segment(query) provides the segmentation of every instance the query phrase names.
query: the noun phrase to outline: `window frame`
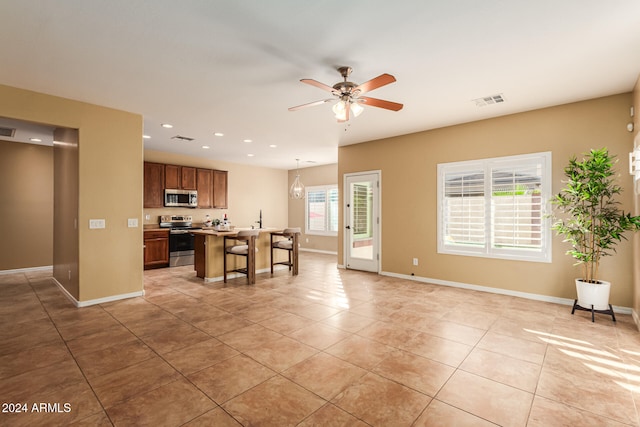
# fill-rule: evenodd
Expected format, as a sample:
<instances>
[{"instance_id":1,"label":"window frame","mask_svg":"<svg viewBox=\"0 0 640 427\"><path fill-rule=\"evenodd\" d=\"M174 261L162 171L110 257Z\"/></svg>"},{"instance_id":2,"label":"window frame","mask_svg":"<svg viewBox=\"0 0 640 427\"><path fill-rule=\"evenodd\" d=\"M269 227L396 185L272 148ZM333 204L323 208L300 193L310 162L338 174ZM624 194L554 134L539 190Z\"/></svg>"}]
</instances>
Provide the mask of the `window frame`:
<instances>
[{"instance_id":1,"label":"window frame","mask_svg":"<svg viewBox=\"0 0 640 427\"><path fill-rule=\"evenodd\" d=\"M336 203L336 207L335 218L338 219L339 201L338 184L328 184L330 185L311 186L305 187L305 234L310 235L330 236L337 237L338 233L337 226L335 231L329 230L331 218L330 211L330 192L334 189L338 197L338 201ZM316 230L309 230L309 193L314 192L319 192L324 191L326 197L325 208L325 218L326 218L323 231Z\"/></svg>"},{"instance_id":2,"label":"window frame","mask_svg":"<svg viewBox=\"0 0 640 427\"><path fill-rule=\"evenodd\" d=\"M552 258L552 238L550 224L550 220L546 214L549 210L549 202L552 196L552 157L551 152L541 152L528 154L437 164L437 252L440 254L470 256L523 261L551 263ZM540 168L540 207L539 228L541 243L540 248L533 249L500 247L501 245L493 242L495 226L499 223L494 223L495 197L496 188L492 180L492 172L504 168L515 170L533 167ZM484 216L483 221L484 243L476 246L472 244L466 245L462 243L458 245L445 243L445 176L455 174L477 174L480 170L483 174L483 187L482 196Z\"/></svg>"}]
</instances>

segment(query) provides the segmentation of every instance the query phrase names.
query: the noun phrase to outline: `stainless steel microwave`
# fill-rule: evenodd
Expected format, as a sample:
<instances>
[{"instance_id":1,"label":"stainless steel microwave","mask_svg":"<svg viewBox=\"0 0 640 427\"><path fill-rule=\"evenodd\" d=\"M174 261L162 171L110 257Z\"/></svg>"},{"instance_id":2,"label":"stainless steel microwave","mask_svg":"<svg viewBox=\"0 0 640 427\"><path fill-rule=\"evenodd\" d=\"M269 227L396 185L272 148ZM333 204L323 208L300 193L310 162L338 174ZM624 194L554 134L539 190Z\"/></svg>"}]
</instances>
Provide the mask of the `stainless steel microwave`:
<instances>
[{"instance_id":1,"label":"stainless steel microwave","mask_svg":"<svg viewBox=\"0 0 640 427\"><path fill-rule=\"evenodd\" d=\"M164 207L178 207L197 208L197 191L193 190L187 190L165 189L164 192Z\"/></svg>"}]
</instances>

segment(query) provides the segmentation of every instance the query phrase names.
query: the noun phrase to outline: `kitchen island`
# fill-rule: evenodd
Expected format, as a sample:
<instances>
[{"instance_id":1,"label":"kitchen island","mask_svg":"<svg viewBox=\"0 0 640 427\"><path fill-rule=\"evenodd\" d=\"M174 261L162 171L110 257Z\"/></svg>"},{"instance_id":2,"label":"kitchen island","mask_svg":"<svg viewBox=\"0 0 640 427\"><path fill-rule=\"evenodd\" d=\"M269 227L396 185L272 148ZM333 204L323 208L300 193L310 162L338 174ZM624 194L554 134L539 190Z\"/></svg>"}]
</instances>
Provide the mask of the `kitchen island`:
<instances>
[{"instance_id":1,"label":"kitchen island","mask_svg":"<svg viewBox=\"0 0 640 427\"><path fill-rule=\"evenodd\" d=\"M195 237L195 260L194 267L196 271L196 276L204 279L205 282L222 281L224 273L223 258L225 256L223 247L225 236L235 236L240 230L247 230L250 228L236 228L231 231L219 231L212 228L204 228L201 230L192 230ZM278 228L261 228L256 239L256 274L264 272L270 271L270 232L280 232L284 229ZM244 257L229 255L227 259L227 266L228 270L244 267L247 259ZM277 261L282 261L286 260L287 254L282 251L275 251L274 255ZM236 277L235 273L229 275L230 278ZM231 245L230 241L227 245Z\"/></svg>"}]
</instances>

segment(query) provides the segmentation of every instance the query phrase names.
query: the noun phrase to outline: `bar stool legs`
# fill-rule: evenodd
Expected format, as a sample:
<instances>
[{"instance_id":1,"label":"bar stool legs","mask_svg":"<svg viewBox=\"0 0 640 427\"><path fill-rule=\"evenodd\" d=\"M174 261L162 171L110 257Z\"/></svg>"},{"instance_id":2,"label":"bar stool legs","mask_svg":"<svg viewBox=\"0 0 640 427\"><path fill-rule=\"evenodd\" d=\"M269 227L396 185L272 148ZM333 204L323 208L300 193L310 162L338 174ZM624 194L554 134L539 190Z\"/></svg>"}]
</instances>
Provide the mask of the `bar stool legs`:
<instances>
[{"instance_id":1,"label":"bar stool legs","mask_svg":"<svg viewBox=\"0 0 640 427\"><path fill-rule=\"evenodd\" d=\"M239 232L236 236L224 236L223 247L224 252L223 271L224 269L223 277L224 283L227 283L227 272L238 272L247 275L248 284L255 284L256 280L256 238L259 234L259 230L244 230ZM246 258L246 268L237 268L232 270L228 270L227 263L227 256L230 255L242 256ZM226 241L231 240L246 242L246 244L227 246Z\"/></svg>"},{"instance_id":2,"label":"bar stool legs","mask_svg":"<svg viewBox=\"0 0 640 427\"><path fill-rule=\"evenodd\" d=\"M298 269L299 259L298 254L299 242L300 228L287 228L281 232L272 232L270 238L270 249L271 269L271 273L274 274L274 265L279 264L288 266L289 271L291 271L293 275L298 275ZM286 250L288 253L288 261L284 261L276 262L274 256L274 249ZM284 237L287 239L282 239L278 237Z\"/></svg>"}]
</instances>

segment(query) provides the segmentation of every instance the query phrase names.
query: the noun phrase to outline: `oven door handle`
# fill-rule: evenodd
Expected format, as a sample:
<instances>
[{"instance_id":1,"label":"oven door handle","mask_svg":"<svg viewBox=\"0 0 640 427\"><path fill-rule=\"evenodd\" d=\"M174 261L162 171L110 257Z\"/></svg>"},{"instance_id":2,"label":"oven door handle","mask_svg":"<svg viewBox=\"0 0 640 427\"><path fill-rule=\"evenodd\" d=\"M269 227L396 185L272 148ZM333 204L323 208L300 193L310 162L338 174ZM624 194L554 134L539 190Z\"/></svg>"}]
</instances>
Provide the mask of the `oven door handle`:
<instances>
[{"instance_id":1,"label":"oven door handle","mask_svg":"<svg viewBox=\"0 0 640 427\"><path fill-rule=\"evenodd\" d=\"M186 234L190 232L187 230L172 230L171 229L170 234Z\"/></svg>"}]
</instances>

